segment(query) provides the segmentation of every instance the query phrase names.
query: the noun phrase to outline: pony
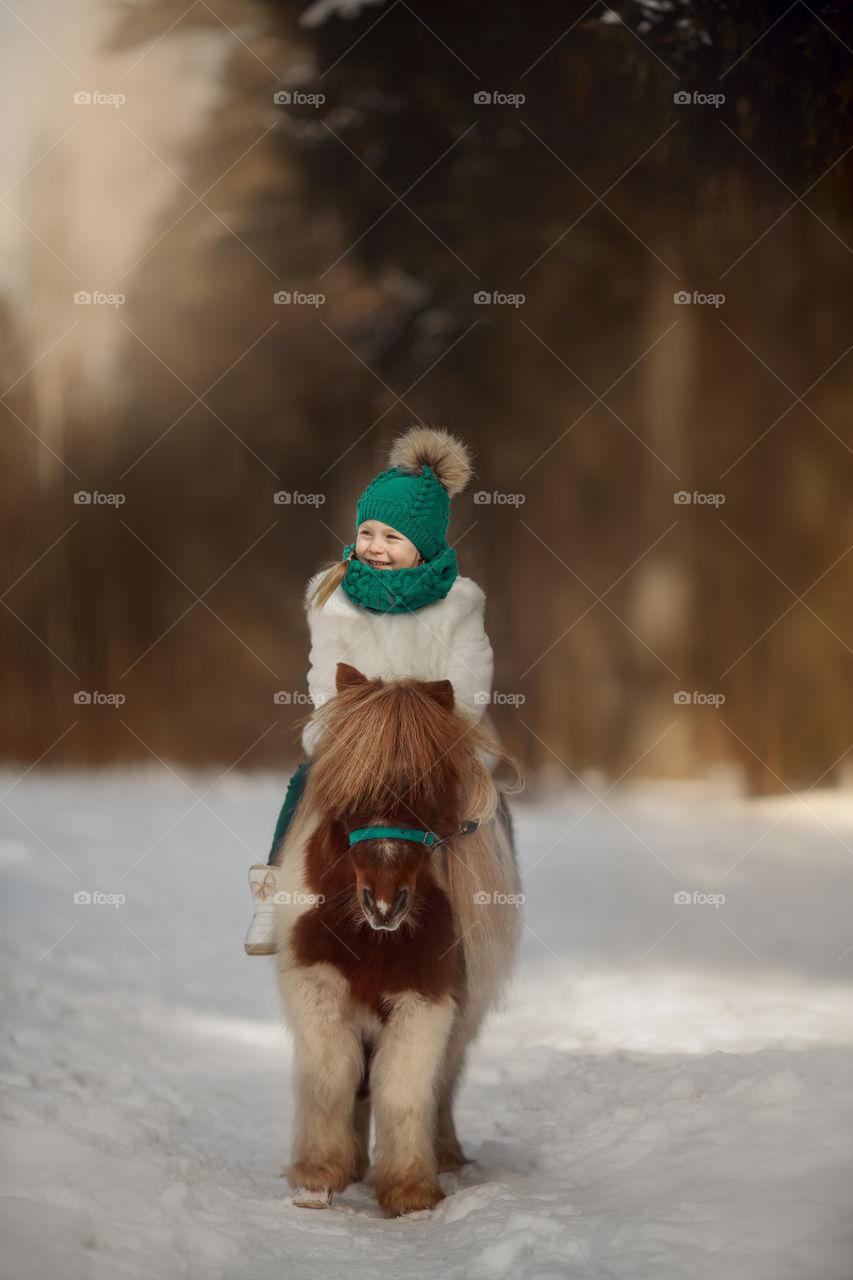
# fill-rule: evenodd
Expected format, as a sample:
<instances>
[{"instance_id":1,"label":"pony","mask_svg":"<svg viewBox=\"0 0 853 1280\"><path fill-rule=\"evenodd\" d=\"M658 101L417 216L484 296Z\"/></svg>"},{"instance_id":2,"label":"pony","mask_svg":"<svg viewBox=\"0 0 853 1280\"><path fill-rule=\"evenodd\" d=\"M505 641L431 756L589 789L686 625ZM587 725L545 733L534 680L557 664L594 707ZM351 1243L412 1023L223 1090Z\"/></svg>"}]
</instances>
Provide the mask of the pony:
<instances>
[{"instance_id":1,"label":"pony","mask_svg":"<svg viewBox=\"0 0 853 1280\"><path fill-rule=\"evenodd\" d=\"M388 1217L432 1208L445 1198L437 1174L465 1165L451 1110L467 1051L488 1010L498 1002L511 975L520 929L520 888L512 824L504 794L519 791L525 782L521 765L475 723L455 710L451 681L371 680L347 663L336 664L336 694L317 710L322 729L304 792L278 857L276 905L278 991L294 1045L296 1116L288 1177L295 1205L319 1209L368 1172L371 1116L375 1131L375 1197ZM513 769L517 780L499 791L478 752L495 755Z\"/></svg>"}]
</instances>

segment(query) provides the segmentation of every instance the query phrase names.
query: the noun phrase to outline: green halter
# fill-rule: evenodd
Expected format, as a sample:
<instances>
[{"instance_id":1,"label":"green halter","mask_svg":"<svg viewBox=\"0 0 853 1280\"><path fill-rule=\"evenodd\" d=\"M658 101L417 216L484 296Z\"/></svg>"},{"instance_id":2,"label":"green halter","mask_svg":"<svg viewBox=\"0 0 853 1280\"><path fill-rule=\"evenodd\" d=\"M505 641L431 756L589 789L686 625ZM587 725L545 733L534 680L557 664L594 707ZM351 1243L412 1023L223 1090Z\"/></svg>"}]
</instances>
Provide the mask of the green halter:
<instances>
[{"instance_id":1,"label":"green halter","mask_svg":"<svg viewBox=\"0 0 853 1280\"><path fill-rule=\"evenodd\" d=\"M386 837L416 841L430 847L438 838L434 832L421 829L411 829L388 826L373 826L354 830L349 833L349 845L371 839Z\"/></svg>"},{"instance_id":2,"label":"green halter","mask_svg":"<svg viewBox=\"0 0 853 1280\"><path fill-rule=\"evenodd\" d=\"M417 828L405 828L390 826L372 826L364 828L356 829L348 833L350 847L355 843L377 838L389 838L410 840L421 843L429 847L436 843L442 843L450 837L438 838L435 832ZM479 819L467 819L462 822L454 835L463 835L472 834L479 827Z\"/></svg>"}]
</instances>

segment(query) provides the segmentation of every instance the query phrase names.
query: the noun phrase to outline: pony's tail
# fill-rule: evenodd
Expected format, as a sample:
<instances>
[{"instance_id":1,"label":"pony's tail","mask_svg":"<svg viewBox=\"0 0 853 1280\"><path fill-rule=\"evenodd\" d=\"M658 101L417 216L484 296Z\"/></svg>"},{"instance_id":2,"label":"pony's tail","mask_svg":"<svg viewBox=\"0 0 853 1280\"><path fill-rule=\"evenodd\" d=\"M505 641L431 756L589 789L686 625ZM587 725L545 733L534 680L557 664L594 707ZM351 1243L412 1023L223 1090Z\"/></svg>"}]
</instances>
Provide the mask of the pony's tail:
<instances>
[{"instance_id":1,"label":"pony's tail","mask_svg":"<svg viewBox=\"0 0 853 1280\"><path fill-rule=\"evenodd\" d=\"M324 576L320 581L308 600L309 607L323 608L331 596L343 580L347 572L352 555L347 560L330 563Z\"/></svg>"}]
</instances>

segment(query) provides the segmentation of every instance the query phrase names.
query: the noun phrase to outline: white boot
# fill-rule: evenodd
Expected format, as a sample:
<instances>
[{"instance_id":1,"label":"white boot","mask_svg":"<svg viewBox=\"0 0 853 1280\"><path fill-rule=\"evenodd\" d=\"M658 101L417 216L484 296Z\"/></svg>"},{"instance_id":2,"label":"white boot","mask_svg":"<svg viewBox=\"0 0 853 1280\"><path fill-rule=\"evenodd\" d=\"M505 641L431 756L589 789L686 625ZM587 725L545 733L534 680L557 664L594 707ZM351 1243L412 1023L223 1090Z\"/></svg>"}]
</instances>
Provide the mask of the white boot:
<instances>
[{"instance_id":1,"label":"white boot","mask_svg":"<svg viewBox=\"0 0 853 1280\"><path fill-rule=\"evenodd\" d=\"M249 869L249 880L253 902L253 918L244 941L244 951L250 955L273 955L277 949L276 941L274 896L277 892L276 877L276 867L265 864L254 864Z\"/></svg>"}]
</instances>

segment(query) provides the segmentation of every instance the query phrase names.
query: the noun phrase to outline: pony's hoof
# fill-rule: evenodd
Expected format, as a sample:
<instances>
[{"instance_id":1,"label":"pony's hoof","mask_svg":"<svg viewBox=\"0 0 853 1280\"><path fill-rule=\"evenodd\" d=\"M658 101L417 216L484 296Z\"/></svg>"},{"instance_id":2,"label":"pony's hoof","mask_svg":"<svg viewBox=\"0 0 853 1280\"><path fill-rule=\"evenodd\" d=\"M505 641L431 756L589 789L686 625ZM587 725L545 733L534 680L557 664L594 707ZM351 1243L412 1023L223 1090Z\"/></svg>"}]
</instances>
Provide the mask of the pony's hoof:
<instances>
[{"instance_id":1,"label":"pony's hoof","mask_svg":"<svg viewBox=\"0 0 853 1280\"><path fill-rule=\"evenodd\" d=\"M292 1192L292 1202L296 1207L312 1209L323 1209L331 1207L332 1197L332 1189L327 1187L319 1189L297 1188Z\"/></svg>"},{"instance_id":2,"label":"pony's hoof","mask_svg":"<svg viewBox=\"0 0 853 1280\"><path fill-rule=\"evenodd\" d=\"M296 1191L322 1198L334 1192L343 1192L348 1184L348 1173L347 1166L332 1159L327 1160L301 1161L292 1164L288 1170L288 1177L290 1184Z\"/></svg>"},{"instance_id":3,"label":"pony's hoof","mask_svg":"<svg viewBox=\"0 0 853 1280\"><path fill-rule=\"evenodd\" d=\"M472 1163L465 1155L458 1146L450 1147L437 1153L437 1167L439 1172L457 1172L467 1164Z\"/></svg>"},{"instance_id":4,"label":"pony's hoof","mask_svg":"<svg viewBox=\"0 0 853 1280\"><path fill-rule=\"evenodd\" d=\"M392 1217L434 1208L445 1196L439 1185L423 1179L417 1179L405 1184L381 1188L377 1188L377 1200L386 1215Z\"/></svg>"}]
</instances>

